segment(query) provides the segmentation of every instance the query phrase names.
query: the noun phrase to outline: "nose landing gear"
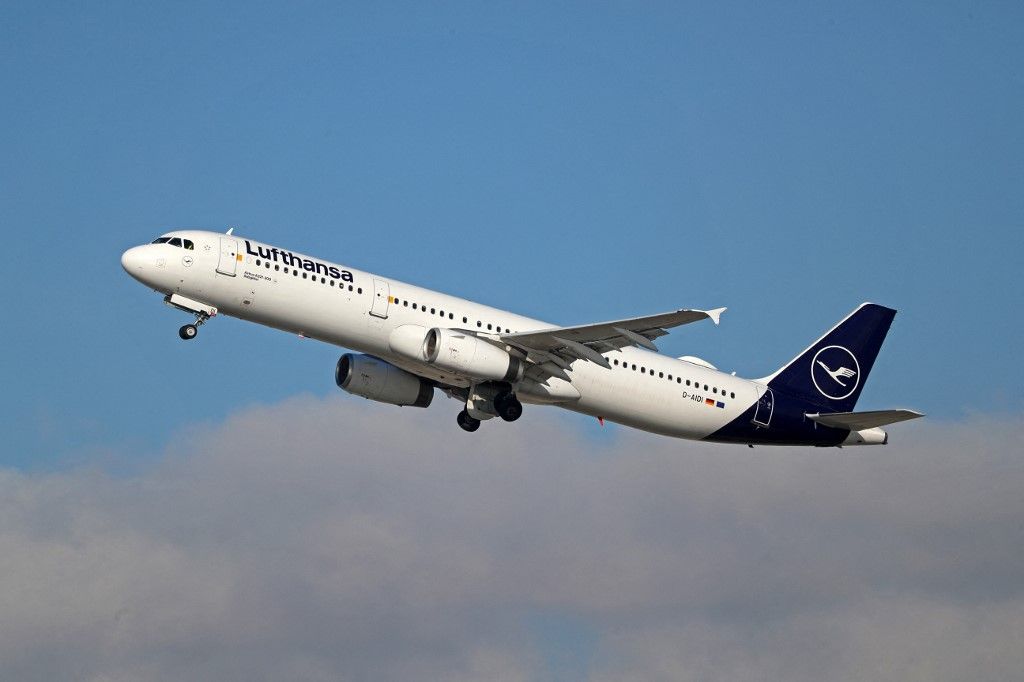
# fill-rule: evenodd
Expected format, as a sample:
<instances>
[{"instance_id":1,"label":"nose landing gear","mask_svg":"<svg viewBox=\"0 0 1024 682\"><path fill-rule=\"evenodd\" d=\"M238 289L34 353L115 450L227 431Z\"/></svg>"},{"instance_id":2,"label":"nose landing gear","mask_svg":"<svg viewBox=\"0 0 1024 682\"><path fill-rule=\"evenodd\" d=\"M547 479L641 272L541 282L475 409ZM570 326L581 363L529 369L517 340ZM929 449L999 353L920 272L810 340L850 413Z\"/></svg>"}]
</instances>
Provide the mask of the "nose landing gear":
<instances>
[{"instance_id":1,"label":"nose landing gear","mask_svg":"<svg viewBox=\"0 0 1024 682\"><path fill-rule=\"evenodd\" d=\"M180 338L184 340L191 340L197 336L199 327L206 323L209 319L217 314L217 308L177 294L170 294L163 299L166 304L195 316L195 322L181 327L178 332Z\"/></svg>"},{"instance_id":2,"label":"nose landing gear","mask_svg":"<svg viewBox=\"0 0 1024 682\"><path fill-rule=\"evenodd\" d=\"M195 323L185 325L180 328L178 333L180 338L183 340L190 340L195 338L198 333L198 327L203 325L211 316L204 312L195 312L196 319Z\"/></svg>"}]
</instances>

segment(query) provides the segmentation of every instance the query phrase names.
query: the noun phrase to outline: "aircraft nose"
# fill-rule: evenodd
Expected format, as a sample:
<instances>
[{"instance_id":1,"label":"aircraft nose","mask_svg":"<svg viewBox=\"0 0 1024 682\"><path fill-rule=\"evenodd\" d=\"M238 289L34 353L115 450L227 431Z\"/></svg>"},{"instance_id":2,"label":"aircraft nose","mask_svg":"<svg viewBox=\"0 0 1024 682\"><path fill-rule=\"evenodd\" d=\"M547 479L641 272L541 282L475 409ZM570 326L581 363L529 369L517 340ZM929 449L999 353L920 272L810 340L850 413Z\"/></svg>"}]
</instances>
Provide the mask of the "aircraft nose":
<instances>
[{"instance_id":1,"label":"aircraft nose","mask_svg":"<svg viewBox=\"0 0 1024 682\"><path fill-rule=\"evenodd\" d=\"M137 274L144 269L144 259L141 252L143 248L137 246L127 250L122 254L121 263L125 271L132 275Z\"/></svg>"}]
</instances>

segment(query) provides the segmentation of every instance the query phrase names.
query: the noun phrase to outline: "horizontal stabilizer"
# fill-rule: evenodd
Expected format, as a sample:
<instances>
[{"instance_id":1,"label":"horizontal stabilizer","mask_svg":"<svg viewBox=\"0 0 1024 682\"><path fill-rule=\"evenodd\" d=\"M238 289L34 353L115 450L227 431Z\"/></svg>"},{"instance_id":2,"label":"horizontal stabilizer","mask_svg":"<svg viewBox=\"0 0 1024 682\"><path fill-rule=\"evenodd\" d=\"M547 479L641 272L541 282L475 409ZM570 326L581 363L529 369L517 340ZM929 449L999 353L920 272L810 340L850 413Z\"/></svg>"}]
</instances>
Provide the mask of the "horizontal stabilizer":
<instances>
[{"instance_id":1,"label":"horizontal stabilizer","mask_svg":"<svg viewBox=\"0 0 1024 682\"><path fill-rule=\"evenodd\" d=\"M859 431L926 416L922 413L911 410L895 409L897 410L886 410L855 412L845 412L821 414L807 414L806 417L824 426L855 431Z\"/></svg>"}]
</instances>

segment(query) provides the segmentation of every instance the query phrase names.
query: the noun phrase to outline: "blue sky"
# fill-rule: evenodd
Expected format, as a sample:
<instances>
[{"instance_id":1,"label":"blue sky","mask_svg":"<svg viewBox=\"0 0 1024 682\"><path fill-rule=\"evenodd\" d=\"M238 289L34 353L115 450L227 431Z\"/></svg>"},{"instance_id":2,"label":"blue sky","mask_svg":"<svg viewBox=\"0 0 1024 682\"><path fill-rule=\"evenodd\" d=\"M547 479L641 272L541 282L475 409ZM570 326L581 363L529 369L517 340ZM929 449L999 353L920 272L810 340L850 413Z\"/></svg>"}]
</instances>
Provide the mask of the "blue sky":
<instances>
[{"instance_id":1,"label":"blue sky","mask_svg":"<svg viewBox=\"0 0 1024 682\"><path fill-rule=\"evenodd\" d=\"M1024 229L1021 10L1015 3L869 4L565 4L286 3L282 4L4 3L0 10L0 217L7 243L2 465L46 468L161 444L184 426L304 392L328 394L337 350L223 318L205 328L198 343L183 345L174 332L184 320L120 271L119 253L171 227L236 228L259 239L557 322L579 323L685 307L730 306L722 324L679 329L661 343L664 353L701 355L722 368L757 377L774 369L861 301L874 300L901 310L860 404L864 407L911 406L947 421L978 411L1018 412L1022 406L1020 254ZM592 431L592 421L566 415L566 427Z\"/></svg>"}]
</instances>

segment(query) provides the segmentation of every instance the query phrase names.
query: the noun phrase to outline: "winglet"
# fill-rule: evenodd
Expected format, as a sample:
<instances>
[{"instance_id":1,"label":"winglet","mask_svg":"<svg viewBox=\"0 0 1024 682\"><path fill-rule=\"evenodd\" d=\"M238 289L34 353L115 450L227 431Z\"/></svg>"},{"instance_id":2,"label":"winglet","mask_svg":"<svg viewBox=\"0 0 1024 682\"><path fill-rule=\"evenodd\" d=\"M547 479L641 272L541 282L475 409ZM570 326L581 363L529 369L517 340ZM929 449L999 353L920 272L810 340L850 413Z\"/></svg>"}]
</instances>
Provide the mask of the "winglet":
<instances>
[{"instance_id":1,"label":"winglet","mask_svg":"<svg viewBox=\"0 0 1024 682\"><path fill-rule=\"evenodd\" d=\"M713 322L717 326L720 322L720 318L721 314L727 310L727 307L721 307L723 308L712 309L714 310L705 311L708 316Z\"/></svg>"},{"instance_id":2,"label":"winglet","mask_svg":"<svg viewBox=\"0 0 1024 682\"><path fill-rule=\"evenodd\" d=\"M226 235L232 235L234 227L231 227L227 230Z\"/></svg>"}]
</instances>

